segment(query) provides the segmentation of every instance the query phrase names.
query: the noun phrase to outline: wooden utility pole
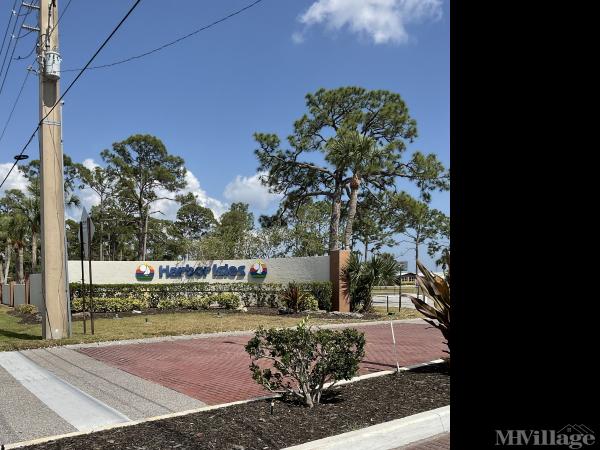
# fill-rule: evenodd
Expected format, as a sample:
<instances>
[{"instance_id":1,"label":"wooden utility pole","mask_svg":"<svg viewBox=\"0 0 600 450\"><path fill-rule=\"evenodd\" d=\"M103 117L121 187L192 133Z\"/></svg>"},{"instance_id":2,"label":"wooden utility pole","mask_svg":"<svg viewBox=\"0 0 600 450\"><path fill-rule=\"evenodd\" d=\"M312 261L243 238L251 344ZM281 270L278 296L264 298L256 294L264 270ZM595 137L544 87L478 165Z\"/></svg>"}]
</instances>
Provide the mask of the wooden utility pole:
<instances>
[{"instance_id":1,"label":"wooden utility pole","mask_svg":"<svg viewBox=\"0 0 600 450\"><path fill-rule=\"evenodd\" d=\"M41 199L41 247L42 287L44 304L43 339L60 339L69 337L69 328L65 247L64 190L63 159L61 140L61 107L56 104L60 97L59 85L60 71L58 12L57 0L40 0L39 11L39 44L38 48L40 115L41 122L39 132Z\"/></svg>"}]
</instances>

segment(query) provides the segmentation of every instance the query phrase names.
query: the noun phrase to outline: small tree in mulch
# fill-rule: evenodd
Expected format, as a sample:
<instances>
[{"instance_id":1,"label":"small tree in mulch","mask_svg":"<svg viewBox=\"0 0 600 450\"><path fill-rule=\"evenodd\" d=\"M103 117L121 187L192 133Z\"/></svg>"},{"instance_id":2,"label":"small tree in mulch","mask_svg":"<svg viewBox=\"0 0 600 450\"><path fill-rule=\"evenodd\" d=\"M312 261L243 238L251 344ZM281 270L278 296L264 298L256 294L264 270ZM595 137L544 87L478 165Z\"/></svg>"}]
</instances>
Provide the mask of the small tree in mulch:
<instances>
[{"instance_id":1,"label":"small tree in mulch","mask_svg":"<svg viewBox=\"0 0 600 450\"><path fill-rule=\"evenodd\" d=\"M364 334L355 329L344 329L339 331L326 329L313 330L305 318L295 329L259 329L245 347L252 360L250 367L253 375L253 379L270 391L293 395L301 399L307 406L312 407L320 402L322 394L341 380L347 380L357 375L360 362L364 356L365 342ZM256 363L260 361L270 362L273 367L261 367Z\"/></svg>"}]
</instances>

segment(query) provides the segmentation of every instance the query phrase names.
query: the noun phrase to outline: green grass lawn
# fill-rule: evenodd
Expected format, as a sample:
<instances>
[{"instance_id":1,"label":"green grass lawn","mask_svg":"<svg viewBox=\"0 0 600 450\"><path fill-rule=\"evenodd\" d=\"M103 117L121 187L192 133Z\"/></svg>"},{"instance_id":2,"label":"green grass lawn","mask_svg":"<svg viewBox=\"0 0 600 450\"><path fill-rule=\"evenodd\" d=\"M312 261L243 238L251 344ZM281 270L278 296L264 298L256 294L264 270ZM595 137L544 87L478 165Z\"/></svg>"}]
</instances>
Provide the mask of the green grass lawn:
<instances>
[{"instance_id":1,"label":"green grass lawn","mask_svg":"<svg viewBox=\"0 0 600 450\"><path fill-rule=\"evenodd\" d=\"M373 291L373 295L398 295L399 291L399 287L375 287ZM403 285L401 289L403 294L416 294L416 287L413 285Z\"/></svg>"},{"instance_id":2,"label":"green grass lawn","mask_svg":"<svg viewBox=\"0 0 600 450\"><path fill-rule=\"evenodd\" d=\"M87 320L87 334L83 335L83 321L73 321L73 335L70 339L56 340L41 340L41 324L31 324L21 323L21 319L8 313L12 308L0 305L0 351L18 350L79 343L144 338L160 336L182 335L202 333L211 333L227 331L244 331L257 329L261 325L265 327L288 327L297 325L300 319L296 317L290 317L279 315L265 315L231 312L219 314L217 310L209 311L196 311L133 316L120 318L95 318L95 335L90 334L90 322ZM377 307L376 312L380 314L379 320L415 318L422 316L414 310L403 308L399 313L396 309L393 315L388 316L384 307ZM325 319L312 318L312 323L316 325L328 323L347 323L357 321L351 318Z\"/></svg>"},{"instance_id":3,"label":"green grass lawn","mask_svg":"<svg viewBox=\"0 0 600 450\"><path fill-rule=\"evenodd\" d=\"M400 311L395 307L390 306L389 310L390 314L388 315L385 305L384 307L378 306L374 308L376 312L382 315L382 318L389 319L391 318L395 320L406 319L423 318L424 316L419 312L415 309L409 308L401 308Z\"/></svg>"}]
</instances>

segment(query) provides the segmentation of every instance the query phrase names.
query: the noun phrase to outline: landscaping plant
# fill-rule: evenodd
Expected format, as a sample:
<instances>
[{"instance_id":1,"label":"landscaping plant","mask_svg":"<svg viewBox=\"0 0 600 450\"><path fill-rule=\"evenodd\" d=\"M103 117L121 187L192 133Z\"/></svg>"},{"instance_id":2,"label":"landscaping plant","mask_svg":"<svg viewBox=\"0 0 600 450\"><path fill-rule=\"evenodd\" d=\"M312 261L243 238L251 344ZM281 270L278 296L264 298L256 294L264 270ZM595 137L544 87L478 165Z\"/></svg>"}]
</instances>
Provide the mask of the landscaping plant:
<instances>
[{"instance_id":1,"label":"landscaping plant","mask_svg":"<svg viewBox=\"0 0 600 450\"><path fill-rule=\"evenodd\" d=\"M375 255L369 260L365 261L361 261L356 253L352 253L347 264L344 269L344 276L345 284L350 296L351 307L353 311L371 312L373 308L372 299L372 293L375 286L394 285L398 277L400 270L399 264L392 258Z\"/></svg>"},{"instance_id":2,"label":"landscaping plant","mask_svg":"<svg viewBox=\"0 0 600 450\"><path fill-rule=\"evenodd\" d=\"M426 317L424 320L440 330L445 338L448 349L447 353L450 353L450 286L447 280L432 273L418 260L416 265L422 274L416 278L425 296L433 299L433 305L427 304L425 300L411 295L410 298L416 309Z\"/></svg>"},{"instance_id":3,"label":"landscaping plant","mask_svg":"<svg viewBox=\"0 0 600 450\"><path fill-rule=\"evenodd\" d=\"M228 292L224 292L210 297L215 299L213 300L218 303L221 308L230 309L237 309L241 306L241 301L239 296L233 293Z\"/></svg>"},{"instance_id":4,"label":"landscaping plant","mask_svg":"<svg viewBox=\"0 0 600 450\"><path fill-rule=\"evenodd\" d=\"M305 318L296 328L280 329L269 329L259 328L245 347L251 358L251 368L253 379L270 391L287 394L300 398L309 407L319 404L323 393L341 380L348 380L357 375L360 362L365 355L365 334L355 329L332 330L328 329L313 330ZM257 364L260 360L271 364L262 367Z\"/></svg>"},{"instance_id":5,"label":"landscaping plant","mask_svg":"<svg viewBox=\"0 0 600 450\"><path fill-rule=\"evenodd\" d=\"M287 308L295 312L307 310L317 310L319 306L318 301L314 295L301 289L300 285L294 282L290 282L287 286L281 293L281 303Z\"/></svg>"},{"instance_id":6,"label":"landscaping plant","mask_svg":"<svg viewBox=\"0 0 600 450\"><path fill-rule=\"evenodd\" d=\"M38 310L36 306L32 304L22 304L15 307L15 311L18 313L26 315L30 315L37 314Z\"/></svg>"}]
</instances>

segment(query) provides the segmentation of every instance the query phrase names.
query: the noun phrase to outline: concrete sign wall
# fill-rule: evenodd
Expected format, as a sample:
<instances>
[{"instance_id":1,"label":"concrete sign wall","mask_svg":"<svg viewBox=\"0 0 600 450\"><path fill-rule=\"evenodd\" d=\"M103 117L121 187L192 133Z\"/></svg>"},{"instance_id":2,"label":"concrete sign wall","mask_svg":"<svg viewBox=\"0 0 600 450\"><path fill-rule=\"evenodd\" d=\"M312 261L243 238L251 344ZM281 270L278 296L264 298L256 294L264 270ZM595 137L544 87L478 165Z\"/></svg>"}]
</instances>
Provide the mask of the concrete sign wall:
<instances>
[{"instance_id":1,"label":"concrete sign wall","mask_svg":"<svg viewBox=\"0 0 600 450\"><path fill-rule=\"evenodd\" d=\"M94 284L141 284L193 282L226 283L246 282L285 283L292 281L300 282L321 281L330 281L330 268L329 255L318 257L301 257L258 259L196 261L149 261L145 262L133 261L92 261L92 275ZM81 261L68 261L70 282L81 282ZM84 261L85 282L89 283L88 262Z\"/></svg>"}]
</instances>

